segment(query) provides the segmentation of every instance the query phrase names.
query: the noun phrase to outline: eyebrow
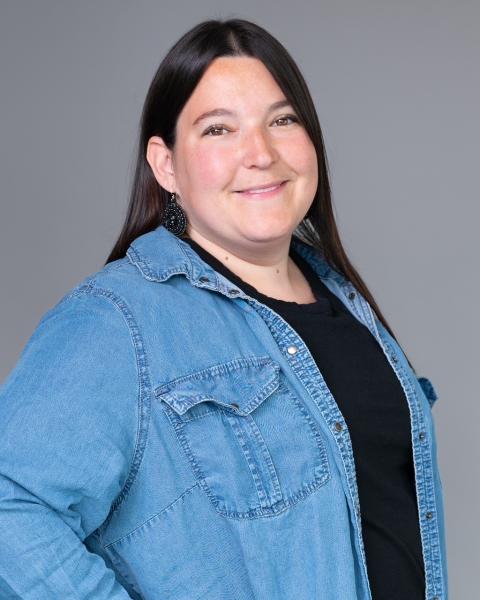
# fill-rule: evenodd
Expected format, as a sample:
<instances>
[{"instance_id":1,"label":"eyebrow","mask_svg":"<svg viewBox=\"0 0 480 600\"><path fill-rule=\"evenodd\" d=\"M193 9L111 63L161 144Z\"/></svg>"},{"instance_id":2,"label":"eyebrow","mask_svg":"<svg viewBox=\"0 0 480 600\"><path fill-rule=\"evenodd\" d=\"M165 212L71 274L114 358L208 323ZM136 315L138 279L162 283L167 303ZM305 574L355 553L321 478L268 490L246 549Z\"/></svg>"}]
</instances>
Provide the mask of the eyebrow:
<instances>
[{"instance_id":1,"label":"eyebrow","mask_svg":"<svg viewBox=\"0 0 480 600\"><path fill-rule=\"evenodd\" d=\"M234 116L236 112L223 108L215 108L217 109L210 110L203 113L194 120L193 125L197 124L201 121L209 117L218 116ZM285 99L272 103L267 110L267 112L271 112L280 108L287 106L291 106L291 103L286 99Z\"/></svg>"}]
</instances>

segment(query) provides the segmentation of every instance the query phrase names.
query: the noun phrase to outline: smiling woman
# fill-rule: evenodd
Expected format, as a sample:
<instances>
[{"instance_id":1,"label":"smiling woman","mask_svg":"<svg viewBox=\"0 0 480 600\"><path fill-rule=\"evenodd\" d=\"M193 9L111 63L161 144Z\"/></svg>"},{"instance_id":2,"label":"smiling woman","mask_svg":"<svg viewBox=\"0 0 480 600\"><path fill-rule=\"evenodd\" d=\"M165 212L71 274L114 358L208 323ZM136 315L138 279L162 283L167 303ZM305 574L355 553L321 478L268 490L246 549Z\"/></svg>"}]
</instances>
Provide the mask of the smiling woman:
<instances>
[{"instance_id":1,"label":"smiling woman","mask_svg":"<svg viewBox=\"0 0 480 600\"><path fill-rule=\"evenodd\" d=\"M147 159L158 182L163 188L174 192L187 215L187 235L223 261L227 255L231 269L259 288L278 294L294 288L288 257L288 250L292 233L303 219L313 201L318 185L318 166L315 148L305 129L270 72L259 59L248 56L228 56L217 58L210 64L179 115L176 126L176 144L170 149L159 136L152 136L148 142ZM230 109L216 108L219 97Z\"/></svg>"},{"instance_id":2,"label":"smiling woman","mask_svg":"<svg viewBox=\"0 0 480 600\"><path fill-rule=\"evenodd\" d=\"M51 599L290 600L447 599L447 576L442 487L438 470L432 407L437 397L431 381L417 376L369 291L343 250L333 214L326 157L317 114L305 81L287 50L266 30L248 20L204 21L182 36L163 59L150 85L143 108L136 169L124 227L103 268L76 285L41 320L0 393L0 598Z\"/></svg>"}]
</instances>

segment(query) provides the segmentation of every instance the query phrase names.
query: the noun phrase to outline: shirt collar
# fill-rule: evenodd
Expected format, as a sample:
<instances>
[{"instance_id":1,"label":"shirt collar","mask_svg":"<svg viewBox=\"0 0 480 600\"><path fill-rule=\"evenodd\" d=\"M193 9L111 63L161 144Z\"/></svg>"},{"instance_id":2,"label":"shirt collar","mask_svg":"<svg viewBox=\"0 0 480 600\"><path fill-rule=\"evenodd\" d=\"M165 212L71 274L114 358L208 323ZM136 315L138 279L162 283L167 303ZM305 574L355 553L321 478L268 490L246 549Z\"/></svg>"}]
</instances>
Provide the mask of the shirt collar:
<instances>
[{"instance_id":1,"label":"shirt collar","mask_svg":"<svg viewBox=\"0 0 480 600\"><path fill-rule=\"evenodd\" d=\"M183 274L195 285L227 292L235 291L235 295L243 295L239 289L222 275L209 266L190 246L187 242L176 236L161 224L155 229L140 236L133 241L127 251L127 257L139 270L143 277L151 281L161 282L176 274ZM319 250L302 241L294 235L291 242L295 250L307 261L322 280L329 279L334 279L340 284L345 284L345 278L328 264Z\"/></svg>"}]
</instances>

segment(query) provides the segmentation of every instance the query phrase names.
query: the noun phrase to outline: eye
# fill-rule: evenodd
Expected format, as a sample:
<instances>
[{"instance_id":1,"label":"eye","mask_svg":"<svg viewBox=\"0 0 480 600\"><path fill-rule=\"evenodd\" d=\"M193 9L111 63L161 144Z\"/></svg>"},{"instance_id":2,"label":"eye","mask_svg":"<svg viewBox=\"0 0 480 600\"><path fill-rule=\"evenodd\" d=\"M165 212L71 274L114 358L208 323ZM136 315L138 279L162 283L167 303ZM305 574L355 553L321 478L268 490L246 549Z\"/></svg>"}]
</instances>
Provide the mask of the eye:
<instances>
[{"instance_id":1,"label":"eye","mask_svg":"<svg viewBox=\"0 0 480 600\"><path fill-rule=\"evenodd\" d=\"M203 135L214 137L220 137L220 135L218 135L214 132L222 131L223 130L228 131L228 129L223 126L218 124L219 125L213 125L208 128L204 131Z\"/></svg>"},{"instance_id":2,"label":"eye","mask_svg":"<svg viewBox=\"0 0 480 600\"><path fill-rule=\"evenodd\" d=\"M276 123L288 120L292 121L294 123L298 123L299 121L299 119L294 115L286 115L278 118L273 122Z\"/></svg>"}]
</instances>

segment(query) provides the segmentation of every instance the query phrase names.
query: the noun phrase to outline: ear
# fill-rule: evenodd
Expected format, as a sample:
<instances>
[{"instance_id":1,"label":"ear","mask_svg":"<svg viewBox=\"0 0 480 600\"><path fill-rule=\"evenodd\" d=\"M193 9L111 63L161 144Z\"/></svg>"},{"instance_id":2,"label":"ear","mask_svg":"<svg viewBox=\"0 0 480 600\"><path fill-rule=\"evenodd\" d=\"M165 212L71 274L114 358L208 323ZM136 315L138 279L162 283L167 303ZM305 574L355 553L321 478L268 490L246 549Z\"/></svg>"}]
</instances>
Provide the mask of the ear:
<instances>
[{"instance_id":1,"label":"ear","mask_svg":"<svg viewBox=\"0 0 480 600\"><path fill-rule=\"evenodd\" d=\"M152 136L149 140L147 145L146 158L158 183L165 189L170 192L176 191L175 178L173 167L173 161L172 152L165 144L162 138L157 136Z\"/></svg>"}]
</instances>

